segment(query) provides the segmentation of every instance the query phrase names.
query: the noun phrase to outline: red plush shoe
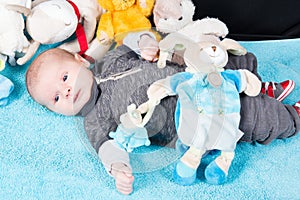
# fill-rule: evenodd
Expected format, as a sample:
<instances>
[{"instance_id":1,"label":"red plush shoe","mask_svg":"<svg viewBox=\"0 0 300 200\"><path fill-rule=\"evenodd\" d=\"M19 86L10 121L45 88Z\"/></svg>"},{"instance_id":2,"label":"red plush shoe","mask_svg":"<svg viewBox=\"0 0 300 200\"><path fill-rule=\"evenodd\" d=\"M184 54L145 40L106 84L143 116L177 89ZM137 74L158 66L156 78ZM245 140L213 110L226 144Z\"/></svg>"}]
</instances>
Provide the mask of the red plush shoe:
<instances>
[{"instance_id":1,"label":"red plush shoe","mask_svg":"<svg viewBox=\"0 0 300 200\"><path fill-rule=\"evenodd\" d=\"M275 98L279 101L281 101L287 97L293 90L295 86L295 85L294 81L290 80L287 80L280 83L272 82L263 82L262 84L262 88L261 92L264 94L266 94L271 97L274 98Z\"/></svg>"},{"instance_id":2,"label":"red plush shoe","mask_svg":"<svg viewBox=\"0 0 300 200\"><path fill-rule=\"evenodd\" d=\"M297 103L293 105L293 106L297 112L300 118L300 101L297 102Z\"/></svg>"}]
</instances>

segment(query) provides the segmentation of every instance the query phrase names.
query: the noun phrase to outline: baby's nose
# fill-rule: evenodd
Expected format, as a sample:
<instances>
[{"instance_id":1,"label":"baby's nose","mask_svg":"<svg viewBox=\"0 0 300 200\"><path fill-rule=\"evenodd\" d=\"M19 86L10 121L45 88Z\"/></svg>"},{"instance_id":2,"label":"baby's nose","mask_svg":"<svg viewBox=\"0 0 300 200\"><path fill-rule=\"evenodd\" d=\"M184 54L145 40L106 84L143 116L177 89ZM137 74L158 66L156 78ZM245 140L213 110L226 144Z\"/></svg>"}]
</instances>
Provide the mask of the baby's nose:
<instances>
[{"instance_id":1,"label":"baby's nose","mask_svg":"<svg viewBox=\"0 0 300 200\"><path fill-rule=\"evenodd\" d=\"M69 86L65 88L64 91L64 97L68 98L71 94L71 86L70 88Z\"/></svg>"}]
</instances>

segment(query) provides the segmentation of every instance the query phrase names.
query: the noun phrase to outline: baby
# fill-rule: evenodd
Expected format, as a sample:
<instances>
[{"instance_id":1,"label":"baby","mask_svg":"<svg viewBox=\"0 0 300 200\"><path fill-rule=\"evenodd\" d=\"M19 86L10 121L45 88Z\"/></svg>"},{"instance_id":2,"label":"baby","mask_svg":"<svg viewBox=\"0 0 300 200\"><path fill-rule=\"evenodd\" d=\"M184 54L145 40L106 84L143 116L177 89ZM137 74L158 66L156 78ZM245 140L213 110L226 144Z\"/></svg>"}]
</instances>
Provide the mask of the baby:
<instances>
[{"instance_id":1,"label":"baby","mask_svg":"<svg viewBox=\"0 0 300 200\"><path fill-rule=\"evenodd\" d=\"M127 111L127 106L133 103L138 106L147 101L147 89L154 81L184 70L185 69L169 61L164 69L159 69L156 63L141 59L138 55L125 45L121 45L116 49L108 52L103 59L95 63L95 67L88 69L91 65L88 61L77 54L73 54L61 49L50 49L39 55L32 63L28 69L26 76L27 90L34 100L56 113L67 115L78 115L83 116L85 129L91 144L99 156L108 173L114 177L117 190L123 194L130 194L133 190L134 177L132 172L128 153L117 145L109 136L110 131L115 131L120 121L120 116ZM256 97L249 97L241 94L241 114L240 129L245 133L240 141L250 142L255 141L266 144L277 138L286 138L294 135L300 130L300 101L293 106L283 104L279 101L264 94L260 94ZM160 105L155 108L153 116L145 126L152 144L174 147L176 140L176 131L174 123L174 113L176 105L176 97L167 97L161 101ZM243 68L256 73L256 58L249 53L244 56L231 56L227 65L231 69ZM287 92L281 84L276 84L278 91ZM154 61L155 54L148 59Z\"/></svg>"}]
</instances>

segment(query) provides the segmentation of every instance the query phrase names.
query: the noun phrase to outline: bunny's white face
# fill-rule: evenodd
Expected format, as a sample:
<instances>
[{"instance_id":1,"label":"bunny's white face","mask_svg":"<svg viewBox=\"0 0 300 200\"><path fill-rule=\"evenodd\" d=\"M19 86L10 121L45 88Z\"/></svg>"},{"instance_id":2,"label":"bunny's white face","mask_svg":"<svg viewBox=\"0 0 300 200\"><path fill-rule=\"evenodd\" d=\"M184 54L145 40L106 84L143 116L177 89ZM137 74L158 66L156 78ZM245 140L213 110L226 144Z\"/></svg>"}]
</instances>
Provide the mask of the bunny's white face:
<instances>
[{"instance_id":1,"label":"bunny's white face","mask_svg":"<svg viewBox=\"0 0 300 200\"><path fill-rule=\"evenodd\" d=\"M220 46L215 44L212 44L201 49L200 54L201 59L203 59L203 63L201 64L205 64L209 66L215 67L218 71L222 69L226 64L228 60L228 56L227 51Z\"/></svg>"},{"instance_id":2,"label":"bunny's white face","mask_svg":"<svg viewBox=\"0 0 300 200\"><path fill-rule=\"evenodd\" d=\"M220 39L217 37L213 35L202 35L201 38L201 42L197 42L198 50L193 57L197 56L197 58L192 60L196 69L193 71L209 72L217 70L218 71L223 71L223 69L228 61L228 55L227 50L221 43ZM189 56L193 54L190 54L186 56ZM190 50L193 51L195 50Z\"/></svg>"}]
</instances>

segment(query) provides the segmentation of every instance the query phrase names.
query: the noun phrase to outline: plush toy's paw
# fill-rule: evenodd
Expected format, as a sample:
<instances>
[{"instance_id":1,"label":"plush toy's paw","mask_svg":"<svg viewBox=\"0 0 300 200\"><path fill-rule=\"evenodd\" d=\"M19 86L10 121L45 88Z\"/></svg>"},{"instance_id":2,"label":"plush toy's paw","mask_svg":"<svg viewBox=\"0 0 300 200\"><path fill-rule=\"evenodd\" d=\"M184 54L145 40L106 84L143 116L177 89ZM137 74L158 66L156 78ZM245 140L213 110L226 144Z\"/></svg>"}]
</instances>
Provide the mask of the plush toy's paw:
<instances>
[{"instance_id":1,"label":"plush toy's paw","mask_svg":"<svg viewBox=\"0 0 300 200\"><path fill-rule=\"evenodd\" d=\"M18 58L16 64L20 65L24 65L28 60L26 58L22 57L20 58ZM15 65L15 64L14 63L14 65Z\"/></svg>"},{"instance_id":2,"label":"plush toy's paw","mask_svg":"<svg viewBox=\"0 0 300 200\"><path fill-rule=\"evenodd\" d=\"M166 62L160 59L159 59L157 63L158 68L164 68L166 66Z\"/></svg>"},{"instance_id":3,"label":"plush toy's paw","mask_svg":"<svg viewBox=\"0 0 300 200\"><path fill-rule=\"evenodd\" d=\"M100 32L99 40L102 45L108 45L112 42L111 41L109 37L108 34L103 31Z\"/></svg>"},{"instance_id":4,"label":"plush toy's paw","mask_svg":"<svg viewBox=\"0 0 300 200\"><path fill-rule=\"evenodd\" d=\"M166 80L167 79L161 79L151 84L147 91L147 95L149 99L150 102L153 102L150 104L158 105L162 99L166 97L171 93L169 88L168 87Z\"/></svg>"},{"instance_id":5,"label":"plush toy's paw","mask_svg":"<svg viewBox=\"0 0 300 200\"><path fill-rule=\"evenodd\" d=\"M215 161L213 161L206 167L205 172L205 177L207 182L211 184L218 185L220 185L226 182L227 178L227 174L217 165Z\"/></svg>"},{"instance_id":6,"label":"plush toy's paw","mask_svg":"<svg viewBox=\"0 0 300 200\"><path fill-rule=\"evenodd\" d=\"M246 88L244 92L249 96L256 96L260 93L261 89L261 84L262 86L261 82L256 75L251 72L247 70L241 70L239 71L243 71L246 77L247 83L247 84Z\"/></svg>"},{"instance_id":7,"label":"plush toy's paw","mask_svg":"<svg viewBox=\"0 0 300 200\"><path fill-rule=\"evenodd\" d=\"M177 184L187 186L187 185L191 185L195 182L196 178L196 175L197 169L190 168L190 167L185 164L180 160L179 161L176 165L173 174L174 180Z\"/></svg>"},{"instance_id":8,"label":"plush toy's paw","mask_svg":"<svg viewBox=\"0 0 300 200\"><path fill-rule=\"evenodd\" d=\"M164 68L166 66L166 62L169 55L168 52L165 52L161 51L159 57L157 64L158 68Z\"/></svg>"},{"instance_id":9,"label":"plush toy's paw","mask_svg":"<svg viewBox=\"0 0 300 200\"><path fill-rule=\"evenodd\" d=\"M194 146L190 146L189 148L180 159L176 165L174 172L174 178L175 182L181 185L189 185L193 184L196 178L196 171L200 164L202 155L203 155L204 151L196 148Z\"/></svg>"},{"instance_id":10,"label":"plush toy's paw","mask_svg":"<svg viewBox=\"0 0 300 200\"><path fill-rule=\"evenodd\" d=\"M176 149L182 156L189 148L190 147L182 143L180 139L177 139L175 146Z\"/></svg>"},{"instance_id":11,"label":"plush toy's paw","mask_svg":"<svg viewBox=\"0 0 300 200\"><path fill-rule=\"evenodd\" d=\"M141 124L143 120L142 113L137 109L135 104L132 104L127 107L127 111L128 115L126 115L130 121L131 122L126 121L122 116L122 120L120 117L120 119L122 123L123 124L128 126L132 128L140 127L138 126L141 125Z\"/></svg>"},{"instance_id":12,"label":"plush toy's paw","mask_svg":"<svg viewBox=\"0 0 300 200\"><path fill-rule=\"evenodd\" d=\"M159 48L158 46L158 42L152 35L146 34L145 34L141 35L141 36L138 44L140 49L141 57L145 59L146 60L154 62L157 61L158 57Z\"/></svg>"}]
</instances>

